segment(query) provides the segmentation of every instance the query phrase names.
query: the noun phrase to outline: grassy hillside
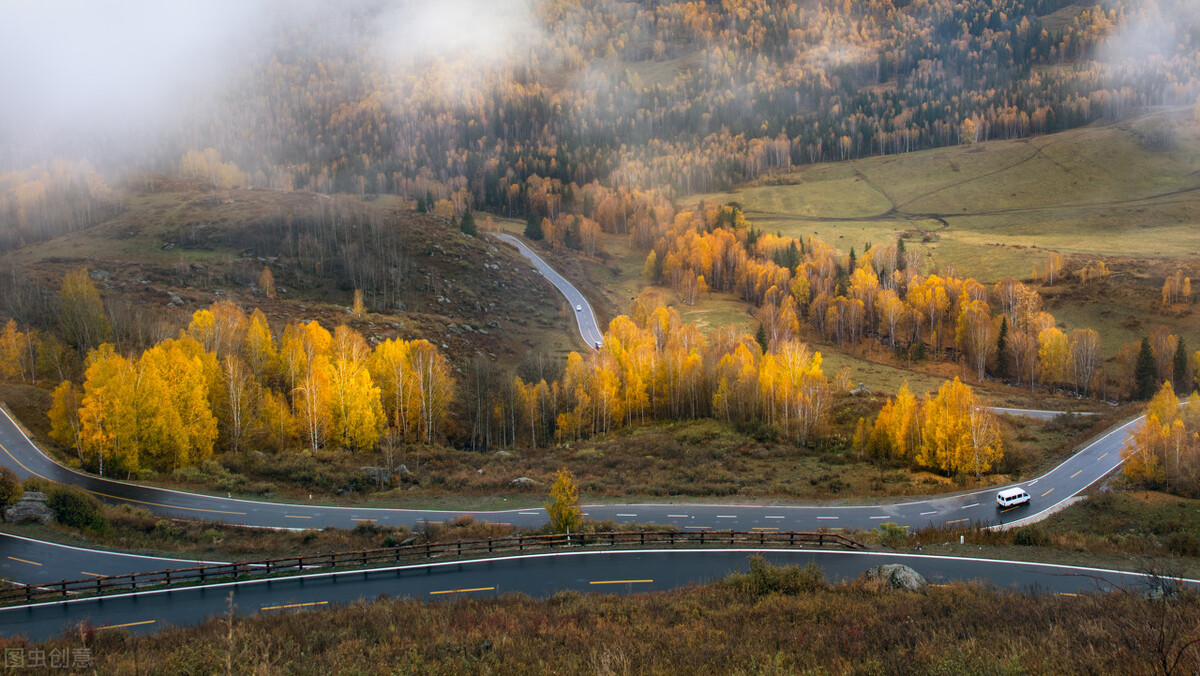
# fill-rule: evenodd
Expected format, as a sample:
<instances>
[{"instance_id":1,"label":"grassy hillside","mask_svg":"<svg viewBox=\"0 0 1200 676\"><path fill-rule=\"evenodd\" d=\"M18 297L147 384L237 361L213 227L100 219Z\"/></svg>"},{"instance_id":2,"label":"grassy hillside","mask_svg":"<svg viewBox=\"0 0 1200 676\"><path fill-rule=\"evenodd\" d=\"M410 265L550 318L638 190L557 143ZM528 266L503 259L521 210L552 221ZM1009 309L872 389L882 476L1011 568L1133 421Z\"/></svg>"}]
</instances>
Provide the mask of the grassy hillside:
<instances>
[{"instance_id":1,"label":"grassy hillside","mask_svg":"<svg viewBox=\"0 0 1200 676\"><path fill-rule=\"evenodd\" d=\"M961 274L992 282L1006 276L1026 277L1049 249L1080 260L1093 257L1165 259L1184 257L1200 246L1200 125L1190 110L1150 115L1119 125L1091 127L1014 141L999 141L808 167L738 191L699 197L740 202L750 219L766 229L794 236L813 234L843 250L884 242L906 233L920 241L932 267L954 265Z\"/></svg>"},{"instance_id":2,"label":"grassy hillside","mask_svg":"<svg viewBox=\"0 0 1200 676\"><path fill-rule=\"evenodd\" d=\"M293 319L318 319L328 325L347 322L370 339L423 337L444 348L451 360L468 362L477 352L511 360L532 349L560 352L582 346L573 333L573 315L559 294L514 251L485 237L468 238L443 219L413 212L406 202L390 196L334 196L266 190L214 190L193 181L151 177L127 186L118 215L90 228L0 255L0 267L11 271L5 294L31 285L52 292L67 269L87 265L106 302L137 306L157 334L184 325L192 312L224 297L248 308L259 307L278 325ZM347 313L355 288L371 283L379 287L378 294L366 289L369 313L359 319ZM263 266L271 266L278 290L277 298L267 298L256 285ZM309 232L340 229L340 239L320 251ZM295 223L299 241L274 236ZM353 269L355 258L371 261L375 271ZM379 223L378 231L370 231L364 223ZM383 248L391 258L384 260L377 253ZM181 301L171 305L173 293Z\"/></svg>"}]
</instances>

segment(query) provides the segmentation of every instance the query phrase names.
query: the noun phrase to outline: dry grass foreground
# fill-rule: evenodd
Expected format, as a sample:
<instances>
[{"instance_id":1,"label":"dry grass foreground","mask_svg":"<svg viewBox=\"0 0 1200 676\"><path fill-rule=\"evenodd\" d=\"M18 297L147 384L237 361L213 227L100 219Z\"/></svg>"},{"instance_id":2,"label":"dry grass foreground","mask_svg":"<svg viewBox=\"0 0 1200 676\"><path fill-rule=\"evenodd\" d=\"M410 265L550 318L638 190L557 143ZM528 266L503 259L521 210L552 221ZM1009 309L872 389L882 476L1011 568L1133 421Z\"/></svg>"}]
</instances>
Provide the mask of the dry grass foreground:
<instances>
[{"instance_id":1,"label":"dry grass foreground","mask_svg":"<svg viewBox=\"0 0 1200 676\"><path fill-rule=\"evenodd\" d=\"M245 618L215 618L202 625L136 638L117 632L80 631L42 645L42 649L91 647L98 673L145 674L227 673L271 673L518 674L541 673L587 674L978 673L1162 673L1165 666L1186 674L1200 668L1198 648L1186 646L1200 627L1200 598L1192 593L1153 599L1129 592L1074 596L1026 595L961 583L914 592L890 591L862 581L828 585L817 570L752 566L752 571L703 587L629 596L563 593L541 601L518 594L430 604L409 599L383 599L318 610L263 614ZM26 646L20 639L6 639L3 648Z\"/></svg>"}]
</instances>

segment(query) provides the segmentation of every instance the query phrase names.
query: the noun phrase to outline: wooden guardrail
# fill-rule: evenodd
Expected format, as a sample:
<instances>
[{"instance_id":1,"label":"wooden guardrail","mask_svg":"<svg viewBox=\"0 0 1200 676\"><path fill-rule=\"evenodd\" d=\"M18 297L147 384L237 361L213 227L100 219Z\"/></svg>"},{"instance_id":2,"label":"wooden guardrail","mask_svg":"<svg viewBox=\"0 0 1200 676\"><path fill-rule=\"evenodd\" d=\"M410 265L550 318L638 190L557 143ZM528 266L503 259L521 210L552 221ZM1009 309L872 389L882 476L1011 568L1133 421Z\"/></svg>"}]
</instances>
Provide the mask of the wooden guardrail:
<instances>
[{"instance_id":1,"label":"wooden guardrail","mask_svg":"<svg viewBox=\"0 0 1200 676\"><path fill-rule=\"evenodd\" d=\"M482 540L451 542L436 542L375 549L307 555L118 575L23 586L0 591L0 605L21 604L122 591L307 571L317 569L364 568L416 559L427 559L487 553L520 552L563 547L599 547L665 545L739 546L746 545L791 547L807 545L844 547L852 549L863 549L860 543L840 533L823 532L709 531L685 532L614 532L538 535L520 535Z\"/></svg>"}]
</instances>

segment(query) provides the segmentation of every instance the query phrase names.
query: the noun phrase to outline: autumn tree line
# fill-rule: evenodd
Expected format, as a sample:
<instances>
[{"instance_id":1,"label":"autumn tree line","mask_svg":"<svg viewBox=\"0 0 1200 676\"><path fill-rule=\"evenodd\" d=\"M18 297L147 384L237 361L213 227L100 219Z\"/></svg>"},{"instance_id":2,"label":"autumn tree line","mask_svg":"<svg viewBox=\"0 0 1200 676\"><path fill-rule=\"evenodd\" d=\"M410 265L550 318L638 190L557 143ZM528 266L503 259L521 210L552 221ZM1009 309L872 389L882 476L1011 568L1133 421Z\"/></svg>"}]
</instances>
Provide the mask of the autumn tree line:
<instances>
[{"instance_id":1,"label":"autumn tree line","mask_svg":"<svg viewBox=\"0 0 1200 676\"><path fill-rule=\"evenodd\" d=\"M1148 398L1152 393L1139 384L1138 357L1143 347L1138 343L1121 346L1114 360L1116 369L1105 371L1100 333L1087 327L1064 332L1052 314L1044 310L1036 279L1026 283L1009 277L990 285L958 277L950 267L945 274L920 274L920 261L905 249L904 239L842 253L813 236L794 238L759 231L744 218L736 205L703 204L696 211L680 210L646 257L644 278L675 290L684 303L690 303L709 290L733 293L753 306L765 345L815 335L846 349L859 350L867 343L894 351L905 359L937 358L960 359L978 382L989 376L1026 387L1066 388L1083 396ZM1147 338L1153 358L1153 386L1172 378L1184 389L1190 387L1200 366L1200 356L1187 350L1186 341L1159 326ZM1040 281L1049 284L1074 276L1083 284L1106 284L1110 271L1100 263L1089 263L1077 270L1066 270L1060 254L1048 253ZM1190 290L1190 281L1178 274L1166 282Z\"/></svg>"},{"instance_id":2,"label":"autumn tree line","mask_svg":"<svg viewBox=\"0 0 1200 676\"><path fill-rule=\"evenodd\" d=\"M1191 497L1200 497L1200 396L1194 391L1182 406L1171 382L1165 382L1149 403L1144 417L1134 428L1122 450L1124 475L1131 481L1155 489L1159 489Z\"/></svg>"},{"instance_id":3,"label":"autumn tree line","mask_svg":"<svg viewBox=\"0 0 1200 676\"><path fill-rule=\"evenodd\" d=\"M809 441L831 405L836 386L823 372L821 355L798 340L778 341L765 350L752 336L728 325L705 335L695 325L682 322L676 308L666 306L662 293L650 289L635 301L630 313L611 320L600 349L583 354L571 352L561 378L528 382L517 375L511 382L512 395L497 405L499 440L534 447L572 441L652 421L711 417L733 423L758 423L777 430L781 436L801 444Z\"/></svg>"},{"instance_id":4,"label":"autumn tree line","mask_svg":"<svg viewBox=\"0 0 1200 676\"><path fill-rule=\"evenodd\" d=\"M50 413L53 439L77 452L81 466L110 475L131 475L143 470L169 472L204 460L218 451L321 449L373 450L385 434L403 443L429 443L440 439L455 393L451 368L437 347L427 341L390 339L371 347L358 332L343 324L330 331L315 321L288 323L276 339L261 310L248 314L228 301L220 301L194 313L188 328L137 355L120 353L106 341L87 352L81 385L65 379L54 391Z\"/></svg>"},{"instance_id":5,"label":"autumn tree line","mask_svg":"<svg viewBox=\"0 0 1200 676\"><path fill-rule=\"evenodd\" d=\"M888 400L871 424L860 417L854 434L853 445L856 450L918 468L958 475L973 474L977 476L992 470L1003 457L1004 451L1003 437L996 416L980 402L969 386L954 378L920 401L916 398L907 383L903 384L898 394Z\"/></svg>"}]
</instances>

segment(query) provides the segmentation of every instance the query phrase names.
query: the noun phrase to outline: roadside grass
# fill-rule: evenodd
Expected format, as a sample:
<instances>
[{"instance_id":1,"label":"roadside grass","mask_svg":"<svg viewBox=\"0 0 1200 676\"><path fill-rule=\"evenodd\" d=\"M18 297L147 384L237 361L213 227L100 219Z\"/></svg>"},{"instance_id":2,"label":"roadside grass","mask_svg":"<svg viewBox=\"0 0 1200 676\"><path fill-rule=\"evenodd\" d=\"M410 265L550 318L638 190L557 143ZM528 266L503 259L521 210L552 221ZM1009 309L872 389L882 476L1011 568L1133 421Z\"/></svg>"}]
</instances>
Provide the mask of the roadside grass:
<instances>
[{"instance_id":1,"label":"roadside grass","mask_svg":"<svg viewBox=\"0 0 1200 676\"><path fill-rule=\"evenodd\" d=\"M0 531L29 538L73 546L102 549L152 556L214 560L240 561L397 546L412 536L416 543L445 542L503 537L518 532L514 526L476 520L469 516L458 516L412 528L401 526L381 526L368 522L351 529L326 528L294 531L233 526L218 522L166 518L154 515L142 507L103 505L102 510L109 527L101 532L80 530L57 523L46 525L31 523L0 525Z\"/></svg>"},{"instance_id":2,"label":"roadside grass","mask_svg":"<svg viewBox=\"0 0 1200 676\"><path fill-rule=\"evenodd\" d=\"M541 599L517 593L485 598L461 597L435 602L410 598L383 598L306 610L213 618L197 626L165 629L146 638L119 631L76 631L37 645L42 651L87 649L99 673L222 673L231 662L247 673L369 673L391 664L398 673L468 673L523 674L531 672L608 674L795 673L817 670L830 673L1152 673L1165 655L1189 641L1200 618L1200 601L1190 592L1167 604L1132 593L1074 596L1020 593L984 585L955 582L913 594L860 580L830 583L819 570L754 563L750 575L739 572L705 584L670 591L624 595L562 591ZM1194 648L1182 648L1180 671L1193 672L1200 662ZM3 639L3 648L19 651L36 645L16 637ZM1139 627L1137 635L1115 641L1132 627Z\"/></svg>"}]
</instances>

